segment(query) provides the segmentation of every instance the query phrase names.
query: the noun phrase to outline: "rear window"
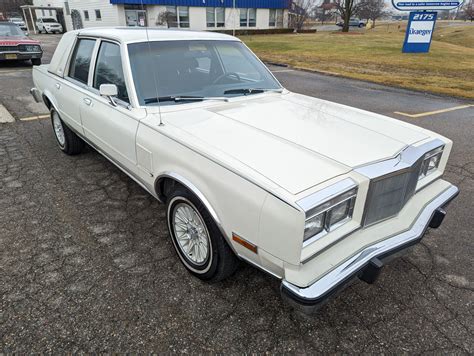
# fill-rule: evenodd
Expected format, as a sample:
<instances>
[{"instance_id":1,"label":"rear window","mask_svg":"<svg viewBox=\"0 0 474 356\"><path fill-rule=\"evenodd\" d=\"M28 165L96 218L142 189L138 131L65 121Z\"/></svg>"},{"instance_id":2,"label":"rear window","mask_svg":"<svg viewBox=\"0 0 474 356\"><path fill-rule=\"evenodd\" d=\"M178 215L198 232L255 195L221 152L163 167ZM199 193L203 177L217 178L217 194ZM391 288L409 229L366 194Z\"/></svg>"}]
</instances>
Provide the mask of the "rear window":
<instances>
[{"instance_id":1,"label":"rear window","mask_svg":"<svg viewBox=\"0 0 474 356\"><path fill-rule=\"evenodd\" d=\"M72 56L71 61L69 72L69 77L77 80L85 84L88 84L88 79L89 73L92 54L96 41L97 40L85 39L80 39L77 43Z\"/></svg>"}]
</instances>

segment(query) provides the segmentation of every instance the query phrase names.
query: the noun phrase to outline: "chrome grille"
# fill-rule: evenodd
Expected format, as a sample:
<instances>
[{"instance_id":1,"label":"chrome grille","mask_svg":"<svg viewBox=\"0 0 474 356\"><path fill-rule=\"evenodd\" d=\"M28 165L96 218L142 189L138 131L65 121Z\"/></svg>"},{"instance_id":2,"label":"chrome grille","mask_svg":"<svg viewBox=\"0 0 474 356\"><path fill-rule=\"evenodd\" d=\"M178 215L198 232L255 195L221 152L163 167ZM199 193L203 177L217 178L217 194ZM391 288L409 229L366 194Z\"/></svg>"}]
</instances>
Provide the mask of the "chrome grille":
<instances>
[{"instance_id":1,"label":"chrome grille","mask_svg":"<svg viewBox=\"0 0 474 356\"><path fill-rule=\"evenodd\" d=\"M17 52L18 50L18 46L0 46L0 52Z\"/></svg>"},{"instance_id":2,"label":"chrome grille","mask_svg":"<svg viewBox=\"0 0 474 356\"><path fill-rule=\"evenodd\" d=\"M421 165L421 160L410 168L395 172L388 175L376 178L371 180L365 208L364 223L365 226L370 225L394 216L398 214L403 208L408 200L414 195Z\"/></svg>"}]
</instances>

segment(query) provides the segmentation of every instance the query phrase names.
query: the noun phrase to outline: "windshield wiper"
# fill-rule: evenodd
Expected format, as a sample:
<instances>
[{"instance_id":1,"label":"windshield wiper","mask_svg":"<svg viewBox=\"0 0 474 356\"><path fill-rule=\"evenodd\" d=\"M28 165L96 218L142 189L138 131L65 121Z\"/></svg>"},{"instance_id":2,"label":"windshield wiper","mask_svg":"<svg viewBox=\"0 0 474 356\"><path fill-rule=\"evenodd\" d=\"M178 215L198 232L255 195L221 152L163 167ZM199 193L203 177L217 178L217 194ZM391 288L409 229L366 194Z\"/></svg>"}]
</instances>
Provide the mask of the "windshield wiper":
<instances>
[{"instance_id":1,"label":"windshield wiper","mask_svg":"<svg viewBox=\"0 0 474 356\"><path fill-rule=\"evenodd\" d=\"M171 101L178 102L193 101L197 101L216 100L227 101L230 99L223 97L211 97L191 96L162 96L164 97L153 98L149 98L144 100L145 104L155 103L160 102L167 102Z\"/></svg>"},{"instance_id":2,"label":"windshield wiper","mask_svg":"<svg viewBox=\"0 0 474 356\"><path fill-rule=\"evenodd\" d=\"M267 92L273 92L282 93L283 89L282 88L274 89L252 88L241 88L239 89L233 89L227 90L223 93L226 94L246 94L244 95L251 94L255 94Z\"/></svg>"}]
</instances>

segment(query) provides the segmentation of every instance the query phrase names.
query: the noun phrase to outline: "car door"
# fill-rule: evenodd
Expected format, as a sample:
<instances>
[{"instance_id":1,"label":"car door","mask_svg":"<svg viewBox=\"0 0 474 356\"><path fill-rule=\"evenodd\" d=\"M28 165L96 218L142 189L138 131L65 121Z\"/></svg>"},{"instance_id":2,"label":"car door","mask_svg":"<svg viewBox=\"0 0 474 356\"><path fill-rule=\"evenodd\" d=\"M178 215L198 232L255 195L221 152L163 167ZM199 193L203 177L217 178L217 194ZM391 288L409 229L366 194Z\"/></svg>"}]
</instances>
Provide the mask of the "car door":
<instances>
[{"instance_id":1,"label":"car door","mask_svg":"<svg viewBox=\"0 0 474 356\"><path fill-rule=\"evenodd\" d=\"M53 89L54 95L57 99L58 104L57 108L61 117L66 124L79 133L83 134L80 112L80 102L77 98L85 95L88 91L88 83L91 70L91 63L95 49L97 40L90 38L78 38L69 61L64 80L60 80L60 78L52 77L55 81Z\"/></svg>"},{"instance_id":2,"label":"car door","mask_svg":"<svg viewBox=\"0 0 474 356\"><path fill-rule=\"evenodd\" d=\"M137 113L131 109L122 63L121 47L118 43L102 40L98 46L97 54L94 63L94 70L91 80L89 93L81 97L81 116L85 137L105 153L111 159L130 172L136 171L136 156L135 139L139 121ZM115 84L118 89L118 95L113 102L108 98L100 96L99 89L101 84Z\"/></svg>"}]
</instances>

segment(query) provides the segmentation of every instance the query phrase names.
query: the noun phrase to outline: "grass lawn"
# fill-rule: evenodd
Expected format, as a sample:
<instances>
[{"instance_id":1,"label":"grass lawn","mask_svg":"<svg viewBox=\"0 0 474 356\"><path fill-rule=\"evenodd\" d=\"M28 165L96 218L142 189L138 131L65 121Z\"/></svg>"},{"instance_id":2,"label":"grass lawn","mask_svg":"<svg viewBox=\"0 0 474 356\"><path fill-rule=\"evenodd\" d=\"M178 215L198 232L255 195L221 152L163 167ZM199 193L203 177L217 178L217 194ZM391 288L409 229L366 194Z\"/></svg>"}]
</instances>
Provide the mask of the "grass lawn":
<instances>
[{"instance_id":1,"label":"grass lawn","mask_svg":"<svg viewBox=\"0 0 474 356\"><path fill-rule=\"evenodd\" d=\"M328 72L351 78L366 80L383 84L441 94L474 99L474 26L457 26L449 27L439 23L435 31L429 54L403 54L401 50L404 39L404 25L397 24L387 25L381 24L374 29L363 31L358 34L346 34L327 32L310 34L260 35L240 37L262 60L289 64L296 68Z\"/></svg>"}]
</instances>

